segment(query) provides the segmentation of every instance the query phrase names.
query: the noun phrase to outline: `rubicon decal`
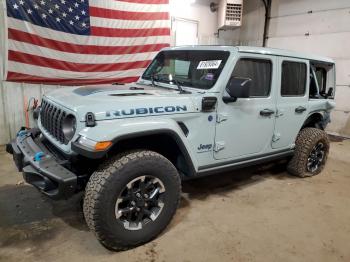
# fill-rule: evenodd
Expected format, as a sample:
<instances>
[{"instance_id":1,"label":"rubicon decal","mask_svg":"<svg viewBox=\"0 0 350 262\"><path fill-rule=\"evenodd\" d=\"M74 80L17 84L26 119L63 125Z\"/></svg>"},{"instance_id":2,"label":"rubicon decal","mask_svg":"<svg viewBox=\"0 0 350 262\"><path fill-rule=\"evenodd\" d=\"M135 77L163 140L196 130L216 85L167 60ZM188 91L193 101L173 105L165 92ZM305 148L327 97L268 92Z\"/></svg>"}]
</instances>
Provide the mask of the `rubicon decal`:
<instances>
[{"instance_id":1,"label":"rubicon decal","mask_svg":"<svg viewBox=\"0 0 350 262\"><path fill-rule=\"evenodd\" d=\"M160 114L164 114L180 112L186 112L187 110L187 106L183 105L184 106L163 106L144 108L146 107L140 108L123 109L108 111L106 113L106 117L110 117L115 116L119 117L122 116L128 116L143 115Z\"/></svg>"}]
</instances>

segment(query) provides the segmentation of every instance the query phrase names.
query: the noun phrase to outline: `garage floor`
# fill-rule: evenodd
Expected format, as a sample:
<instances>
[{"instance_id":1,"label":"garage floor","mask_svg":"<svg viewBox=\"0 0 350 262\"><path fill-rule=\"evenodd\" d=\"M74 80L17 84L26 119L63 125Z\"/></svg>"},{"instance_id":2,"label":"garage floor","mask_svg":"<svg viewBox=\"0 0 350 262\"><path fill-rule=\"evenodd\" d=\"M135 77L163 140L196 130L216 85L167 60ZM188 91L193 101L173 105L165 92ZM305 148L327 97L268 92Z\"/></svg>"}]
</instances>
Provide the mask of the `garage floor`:
<instances>
[{"instance_id":1,"label":"garage floor","mask_svg":"<svg viewBox=\"0 0 350 262\"><path fill-rule=\"evenodd\" d=\"M350 140L338 141L333 142L329 161L326 170L319 176L307 179L299 179L287 175L282 164L254 167L237 172L214 177L209 177L185 183L182 188L184 192L181 205L174 220L164 233L153 242L130 251L119 253L110 252L100 245L85 224L79 202L79 196L67 201L53 202L43 197L33 188L22 182L21 174L16 171L10 157L2 150L0 154L0 261L180 261L235 261L350 261Z\"/></svg>"}]
</instances>

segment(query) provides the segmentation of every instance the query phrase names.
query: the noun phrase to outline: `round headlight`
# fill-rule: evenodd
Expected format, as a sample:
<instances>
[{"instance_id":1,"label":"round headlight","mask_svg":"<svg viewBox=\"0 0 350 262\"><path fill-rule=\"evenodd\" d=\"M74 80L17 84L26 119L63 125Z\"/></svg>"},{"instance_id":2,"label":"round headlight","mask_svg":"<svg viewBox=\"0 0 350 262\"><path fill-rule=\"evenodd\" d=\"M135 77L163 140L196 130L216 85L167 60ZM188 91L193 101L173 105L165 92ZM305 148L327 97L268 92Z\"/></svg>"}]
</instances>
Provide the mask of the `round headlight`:
<instances>
[{"instance_id":1,"label":"round headlight","mask_svg":"<svg viewBox=\"0 0 350 262\"><path fill-rule=\"evenodd\" d=\"M73 138L76 131L76 119L73 115L69 114L64 118L62 126L62 131L66 140L69 141Z\"/></svg>"}]
</instances>

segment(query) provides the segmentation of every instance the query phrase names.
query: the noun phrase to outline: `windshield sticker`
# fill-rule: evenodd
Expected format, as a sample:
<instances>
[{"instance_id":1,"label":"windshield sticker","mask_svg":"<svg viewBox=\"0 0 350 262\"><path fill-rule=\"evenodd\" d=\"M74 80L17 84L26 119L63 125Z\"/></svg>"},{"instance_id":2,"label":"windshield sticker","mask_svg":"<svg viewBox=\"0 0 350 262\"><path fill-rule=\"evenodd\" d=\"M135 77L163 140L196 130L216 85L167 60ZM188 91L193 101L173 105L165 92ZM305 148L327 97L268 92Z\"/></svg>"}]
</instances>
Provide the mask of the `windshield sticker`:
<instances>
[{"instance_id":1,"label":"windshield sticker","mask_svg":"<svg viewBox=\"0 0 350 262\"><path fill-rule=\"evenodd\" d=\"M218 69L222 61L223 60L210 60L206 61L200 61L197 67L197 70L206 69Z\"/></svg>"},{"instance_id":2,"label":"windshield sticker","mask_svg":"<svg viewBox=\"0 0 350 262\"><path fill-rule=\"evenodd\" d=\"M209 73L205 76L205 80L212 81L214 80L214 74L213 73Z\"/></svg>"}]
</instances>

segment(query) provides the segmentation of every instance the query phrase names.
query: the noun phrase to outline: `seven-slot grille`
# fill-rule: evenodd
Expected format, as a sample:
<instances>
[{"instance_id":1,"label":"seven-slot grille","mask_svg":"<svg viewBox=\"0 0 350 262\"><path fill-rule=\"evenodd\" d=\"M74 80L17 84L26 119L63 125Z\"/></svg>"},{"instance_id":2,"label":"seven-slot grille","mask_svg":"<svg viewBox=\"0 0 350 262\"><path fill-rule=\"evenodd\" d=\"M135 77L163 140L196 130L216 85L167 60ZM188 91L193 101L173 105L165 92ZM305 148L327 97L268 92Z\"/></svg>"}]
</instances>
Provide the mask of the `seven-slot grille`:
<instances>
[{"instance_id":1,"label":"seven-slot grille","mask_svg":"<svg viewBox=\"0 0 350 262\"><path fill-rule=\"evenodd\" d=\"M57 107L45 100L42 101L42 102L40 114L40 118L41 124L47 132L57 139L60 142L66 144L68 143L64 137L64 135L62 129L63 121L67 114L65 111Z\"/></svg>"}]
</instances>

